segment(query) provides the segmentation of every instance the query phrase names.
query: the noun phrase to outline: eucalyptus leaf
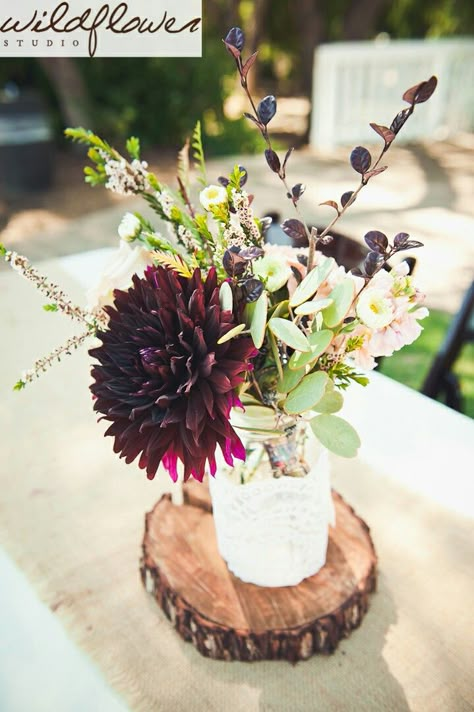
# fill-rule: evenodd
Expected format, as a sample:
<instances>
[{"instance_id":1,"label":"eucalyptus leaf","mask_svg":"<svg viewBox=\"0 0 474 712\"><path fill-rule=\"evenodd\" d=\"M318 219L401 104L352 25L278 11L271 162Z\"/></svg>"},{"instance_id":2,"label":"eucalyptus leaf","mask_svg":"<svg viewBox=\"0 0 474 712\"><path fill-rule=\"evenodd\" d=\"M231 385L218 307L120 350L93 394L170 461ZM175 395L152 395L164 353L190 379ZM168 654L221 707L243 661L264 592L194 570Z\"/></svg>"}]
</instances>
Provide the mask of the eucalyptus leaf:
<instances>
[{"instance_id":1,"label":"eucalyptus leaf","mask_svg":"<svg viewBox=\"0 0 474 712\"><path fill-rule=\"evenodd\" d=\"M314 314L324 309L329 306L333 303L332 299L327 298L325 299L320 299L313 301L308 301L303 303L295 309L295 314L299 316L302 315L309 315Z\"/></svg>"},{"instance_id":2,"label":"eucalyptus leaf","mask_svg":"<svg viewBox=\"0 0 474 712\"><path fill-rule=\"evenodd\" d=\"M250 330L253 342L256 348L260 349L264 340L267 316L267 310L268 300L267 293L263 292L257 301L247 304L245 311L246 322Z\"/></svg>"},{"instance_id":3,"label":"eucalyptus leaf","mask_svg":"<svg viewBox=\"0 0 474 712\"><path fill-rule=\"evenodd\" d=\"M236 429L251 433L262 435L269 437L281 436L282 433L281 430L273 429L268 429L253 427L249 427L238 425L233 425Z\"/></svg>"},{"instance_id":4,"label":"eucalyptus leaf","mask_svg":"<svg viewBox=\"0 0 474 712\"><path fill-rule=\"evenodd\" d=\"M246 324L239 324L234 327L221 337L219 339L216 344L222 344L230 340L239 334L246 329Z\"/></svg>"},{"instance_id":5,"label":"eucalyptus leaf","mask_svg":"<svg viewBox=\"0 0 474 712\"><path fill-rule=\"evenodd\" d=\"M289 303L291 307L296 307L310 299L316 292L320 285L324 282L335 265L335 262L333 258L327 258L319 265L310 271L297 287L290 299Z\"/></svg>"},{"instance_id":6,"label":"eucalyptus leaf","mask_svg":"<svg viewBox=\"0 0 474 712\"><path fill-rule=\"evenodd\" d=\"M315 435L322 444L324 446L335 454L348 458L356 456L361 443L358 435L354 428L345 420L338 416L330 414L322 414L314 418L310 421L310 425Z\"/></svg>"},{"instance_id":7,"label":"eucalyptus leaf","mask_svg":"<svg viewBox=\"0 0 474 712\"><path fill-rule=\"evenodd\" d=\"M354 292L355 286L354 282L351 278L347 278L333 288L329 296L334 302L323 311L324 322L326 326L333 328L342 322L350 309L354 296Z\"/></svg>"},{"instance_id":8,"label":"eucalyptus leaf","mask_svg":"<svg viewBox=\"0 0 474 712\"><path fill-rule=\"evenodd\" d=\"M311 351L308 353L295 352L290 359L288 365L291 370L298 370L315 360L324 352L331 342L333 337L333 332L329 330L323 330L311 333L308 337L308 341L311 347Z\"/></svg>"},{"instance_id":9,"label":"eucalyptus leaf","mask_svg":"<svg viewBox=\"0 0 474 712\"><path fill-rule=\"evenodd\" d=\"M314 410L320 413L331 414L337 412L342 409L343 403L343 397L341 393L333 388L329 389L327 388L325 393L321 399L314 408Z\"/></svg>"},{"instance_id":10,"label":"eucalyptus leaf","mask_svg":"<svg viewBox=\"0 0 474 712\"><path fill-rule=\"evenodd\" d=\"M302 352L309 352L311 348L309 343L306 337L303 333L292 321L273 316L268 322L268 326L273 335L289 347Z\"/></svg>"},{"instance_id":11,"label":"eucalyptus leaf","mask_svg":"<svg viewBox=\"0 0 474 712\"><path fill-rule=\"evenodd\" d=\"M286 399L284 406L287 413L293 414L297 414L305 412L315 407L324 394L328 378L327 374L323 371L310 374L304 377L296 388L292 390Z\"/></svg>"},{"instance_id":12,"label":"eucalyptus leaf","mask_svg":"<svg viewBox=\"0 0 474 712\"><path fill-rule=\"evenodd\" d=\"M254 430L259 429L269 431L275 429L275 411L271 408L261 405L247 405L244 412L237 410L232 412L231 420L232 426L242 428Z\"/></svg>"},{"instance_id":13,"label":"eucalyptus leaf","mask_svg":"<svg viewBox=\"0 0 474 712\"><path fill-rule=\"evenodd\" d=\"M289 304L288 300L284 300L280 302L279 302L271 314L272 318L277 317L285 316L289 313L288 310L288 304Z\"/></svg>"},{"instance_id":14,"label":"eucalyptus leaf","mask_svg":"<svg viewBox=\"0 0 474 712\"><path fill-rule=\"evenodd\" d=\"M283 378L279 380L277 386L277 390L281 393L288 393L296 387L299 383L305 374L305 369L291 370L288 365L283 368Z\"/></svg>"},{"instance_id":15,"label":"eucalyptus leaf","mask_svg":"<svg viewBox=\"0 0 474 712\"><path fill-rule=\"evenodd\" d=\"M249 393L245 392L239 396L239 398L243 406L245 407L249 405L261 405L260 401Z\"/></svg>"},{"instance_id":16,"label":"eucalyptus leaf","mask_svg":"<svg viewBox=\"0 0 474 712\"><path fill-rule=\"evenodd\" d=\"M232 289L230 285L227 281L224 281L221 286L219 292L219 296L220 306L223 311L233 311L233 296Z\"/></svg>"}]
</instances>

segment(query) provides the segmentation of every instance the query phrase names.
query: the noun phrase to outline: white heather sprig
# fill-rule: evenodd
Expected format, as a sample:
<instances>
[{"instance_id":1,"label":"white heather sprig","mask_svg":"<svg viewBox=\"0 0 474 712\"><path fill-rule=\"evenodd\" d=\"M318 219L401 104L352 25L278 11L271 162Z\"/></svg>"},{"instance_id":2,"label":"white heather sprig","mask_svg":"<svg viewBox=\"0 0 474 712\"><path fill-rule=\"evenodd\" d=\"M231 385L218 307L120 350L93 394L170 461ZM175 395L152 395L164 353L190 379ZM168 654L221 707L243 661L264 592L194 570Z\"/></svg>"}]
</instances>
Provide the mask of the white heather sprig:
<instances>
[{"instance_id":1,"label":"white heather sprig","mask_svg":"<svg viewBox=\"0 0 474 712\"><path fill-rule=\"evenodd\" d=\"M166 191L162 191L160 192L156 192L155 196L157 201L161 208L165 217L171 220L172 214L172 210L174 203L172 196Z\"/></svg>"},{"instance_id":2,"label":"white heather sprig","mask_svg":"<svg viewBox=\"0 0 474 712\"><path fill-rule=\"evenodd\" d=\"M253 244L258 244L262 242L260 231L255 221L246 190L238 191L234 188L232 188L232 202L237 214L240 223L247 231Z\"/></svg>"},{"instance_id":3,"label":"white heather sprig","mask_svg":"<svg viewBox=\"0 0 474 712\"><path fill-rule=\"evenodd\" d=\"M224 229L223 236L226 245L231 246L235 245L241 247L245 246L246 238L245 232L241 226L230 223L228 227Z\"/></svg>"},{"instance_id":4,"label":"white heather sprig","mask_svg":"<svg viewBox=\"0 0 474 712\"><path fill-rule=\"evenodd\" d=\"M108 178L105 187L115 193L122 195L134 194L148 190L150 186L148 179L148 163L135 159L130 163L122 157L113 160L105 151L101 151L100 153L104 161L104 170Z\"/></svg>"},{"instance_id":5,"label":"white heather sprig","mask_svg":"<svg viewBox=\"0 0 474 712\"><path fill-rule=\"evenodd\" d=\"M183 245L188 251L193 252L200 249L201 246L198 241L195 237L192 232L183 225L179 225L177 231L178 238Z\"/></svg>"},{"instance_id":6,"label":"white heather sprig","mask_svg":"<svg viewBox=\"0 0 474 712\"><path fill-rule=\"evenodd\" d=\"M57 361L59 362L64 355L71 355L73 349L77 349L91 335L89 329L83 333L79 335L71 337L62 345L56 348L46 356L36 360L32 368L23 372L20 380L15 384L14 389L19 390L23 389L28 383L32 382L34 378L37 378Z\"/></svg>"},{"instance_id":7,"label":"white heather sprig","mask_svg":"<svg viewBox=\"0 0 474 712\"><path fill-rule=\"evenodd\" d=\"M99 322L103 322L106 316L99 313L92 314L71 302L65 293L60 287L49 281L34 268L31 265L27 258L13 251L5 250L3 254L5 261L10 264L12 268L20 274L26 279L32 282L40 292L53 302L57 309L69 317L86 324L89 328L94 327Z\"/></svg>"}]
</instances>

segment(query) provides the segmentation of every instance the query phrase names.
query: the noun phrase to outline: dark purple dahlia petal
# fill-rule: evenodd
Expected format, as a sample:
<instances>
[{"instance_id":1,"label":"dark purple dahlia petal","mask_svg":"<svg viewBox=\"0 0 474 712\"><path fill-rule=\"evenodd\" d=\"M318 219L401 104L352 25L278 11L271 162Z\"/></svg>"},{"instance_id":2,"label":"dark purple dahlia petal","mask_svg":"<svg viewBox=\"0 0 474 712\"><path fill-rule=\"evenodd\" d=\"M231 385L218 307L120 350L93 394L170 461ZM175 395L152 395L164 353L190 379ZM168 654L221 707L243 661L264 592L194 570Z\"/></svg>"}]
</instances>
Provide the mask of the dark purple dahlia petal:
<instances>
[{"instance_id":1,"label":"dark purple dahlia petal","mask_svg":"<svg viewBox=\"0 0 474 712\"><path fill-rule=\"evenodd\" d=\"M233 457L245 458L244 447L229 422L231 406L241 405L234 390L252 368L250 361L257 353L249 337L237 337L223 344L216 343L220 337L236 325L233 313L220 310L217 272L212 268L204 282L198 269L190 278L182 277L172 270L161 267L149 267L142 278L134 275L132 287L126 291L116 290L114 306L107 308L109 323L107 330L97 333L102 344L89 352L97 362L93 365L91 390L95 398L94 410L111 423L105 434L114 437L114 450L129 463L139 457L139 466L147 471L147 476L152 480L161 462L175 481L181 461L185 480L191 477L201 480L207 468L213 476L216 470L215 451L219 446L227 462L233 462Z\"/></svg>"}]
</instances>

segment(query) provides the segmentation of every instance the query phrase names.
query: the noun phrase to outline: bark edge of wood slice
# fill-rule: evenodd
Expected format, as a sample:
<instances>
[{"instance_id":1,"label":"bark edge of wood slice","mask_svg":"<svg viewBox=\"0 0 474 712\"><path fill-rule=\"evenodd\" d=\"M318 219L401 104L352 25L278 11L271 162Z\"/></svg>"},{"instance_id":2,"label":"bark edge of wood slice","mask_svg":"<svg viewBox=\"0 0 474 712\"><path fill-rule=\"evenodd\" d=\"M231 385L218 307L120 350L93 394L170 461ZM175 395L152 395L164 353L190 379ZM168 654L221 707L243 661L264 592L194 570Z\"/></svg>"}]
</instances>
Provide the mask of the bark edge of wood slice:
<instances>
[{"instance_id":1,"label":"bark edge of wood slice","mask_svg":"<svg viewBox=\"0 0 474 712\"><path fill-rule=\"evenodd\" d=\"M185 486L184 505L173 505L170 495L164 495L146 516L140 570L144 587L156 600L181 637L192 643L204 657L230 661L287 660L293 663L310 657L316 653L332 653L340 641L359 626L368 608L370 594L375 591L377 558L368 526L337 493L333 492L337 526L330 529L326 564L318 573L293 587L267 588L245 583L230 573L217 548L211 505L207 489L203 484L193 483Z\"/></svg>"}]
</instances>

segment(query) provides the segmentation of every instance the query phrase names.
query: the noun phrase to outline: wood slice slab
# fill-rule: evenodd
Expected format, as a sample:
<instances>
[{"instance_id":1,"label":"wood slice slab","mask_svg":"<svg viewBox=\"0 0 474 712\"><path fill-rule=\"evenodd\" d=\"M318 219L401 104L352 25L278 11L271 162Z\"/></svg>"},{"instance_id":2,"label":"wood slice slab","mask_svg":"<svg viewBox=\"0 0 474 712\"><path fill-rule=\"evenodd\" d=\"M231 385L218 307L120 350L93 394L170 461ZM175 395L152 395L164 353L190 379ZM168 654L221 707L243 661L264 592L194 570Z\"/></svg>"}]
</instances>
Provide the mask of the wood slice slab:
<instances>
[{"instance_id":1,"label":"wood slice slab","mask_svg":"<svg viewBox=\"0 0 474 712\"><path fill-rule=\"evenodd\" d=\"M283 659L293 662L308 658L317 652L332 653L340 641L359 625L368 607L369 594L376 589L376 556L368 527L338 493L333 493L337 526L330 529L327 562L318 573L294 587L268 588L245 583L230 573L218 552L210 501L206 488L197 484L185 486L185 503L179 507L173 504L169 495L165 495L147 515L141 566L142 580L148 592L153 595L182 638L193 643L202 655L215 659L247 661Z\"/></svg>"}]
</instances>

